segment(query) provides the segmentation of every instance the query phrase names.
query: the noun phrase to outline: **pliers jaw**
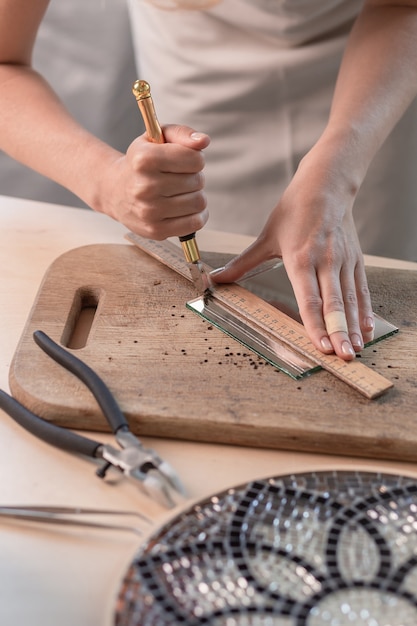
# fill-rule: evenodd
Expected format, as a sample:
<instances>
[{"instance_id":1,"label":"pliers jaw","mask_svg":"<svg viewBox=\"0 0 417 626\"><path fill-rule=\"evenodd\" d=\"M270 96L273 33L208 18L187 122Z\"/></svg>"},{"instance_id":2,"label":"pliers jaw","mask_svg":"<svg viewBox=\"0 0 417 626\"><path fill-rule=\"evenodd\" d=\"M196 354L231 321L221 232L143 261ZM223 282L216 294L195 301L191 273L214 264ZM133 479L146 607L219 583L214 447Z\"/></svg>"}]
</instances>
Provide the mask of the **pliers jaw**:
<instances>
[{"instance_id":1,"label":"pliers jaw","mask_svg":"<svg viewBox=\"0 0 417 626\"><path fill-rule=\"evenodd\" d=\"M137 483L146 494L166 508L172 508L181 502L185 497L185 490L180 479L170 464L160 458L154 450L145 448L137 437L129 430L120 427L115 436L122 449L117 449L110 445L105 444L100 447L96 456L100 456L108 463L96 473L102 478L110 466L115 467Z\"/></svg>"},{"instance_id":2,"label":"pliers jaw","mask_svg":"<svg viewBox=\"0 0 417 626\"><path fill-rule=\"evenodd\" d=\"M35 331L34 340L51 358L79 378L90 389L101 408L112 430L121 449L94 440L40 418L7 393L0 389L0 408L4 409L15 421L41 439L61 449L94 458L102 458L106 463L95 472L99 477L104 478L108 469L113 466L137 482L146 493L165 507L172 508L184 498L185 492L182 483L174 470L151 449L146 449L138 438L129 430L129 426L114 397L102 379L86 364L55 342L41 331Z\"/></svg>"}]
</instances>

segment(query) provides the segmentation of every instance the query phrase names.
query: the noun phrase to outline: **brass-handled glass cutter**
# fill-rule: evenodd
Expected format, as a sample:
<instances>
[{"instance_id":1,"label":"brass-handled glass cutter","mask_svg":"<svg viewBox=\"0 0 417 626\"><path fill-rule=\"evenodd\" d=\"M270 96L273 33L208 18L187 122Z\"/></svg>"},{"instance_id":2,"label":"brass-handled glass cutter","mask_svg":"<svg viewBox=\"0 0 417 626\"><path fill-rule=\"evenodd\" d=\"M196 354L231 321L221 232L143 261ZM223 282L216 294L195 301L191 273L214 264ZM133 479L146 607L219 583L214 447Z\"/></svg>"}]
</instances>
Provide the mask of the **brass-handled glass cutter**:
<instances>
[{"instance_id":1,"label":"brass-handled glass cutter","mask_svg":"<svg viewBox=\"0 0 417 626\"><path fill-rule=\"evenodd\" d=\"M114 397L105 383L92 369L77 357L63 348L42 331L35 331L33 335L35 341L46 354L59 364L72 373L86 385L95 397L114 434L120 450L108 444L103 444L51 423L37 416L8 394L0 389L0 407L24 428L41 439L59 448L94 458L102 458L106 463L95 472L103 479L109 467L115 467L128 477L136 481L145 493L165 507L171 508L178 503L185 494L181 481L171 466L160 458L154 450L145 448L141 442L130 430L127 422Z\"/></svg>"},{"instance_id":2,"label":"brass-handled glass cutter","mask_svg":"<svg viewBox=\"0 0 417 626\"><path fill-rule=\"evenodd\" d=\"M199 295L203 295L207 296L212 292L213 286L213 282L210 276L206 271L202 263L198 246L195 237L195 232L187 235L179 237L180 242L187 262L189 267L193 283ZM164 143L165 139L155 111L149 83L143 80L136 80L133 86L132 91L135 97L145 125L148 140L155 143Z\"/></svg>"}]
</instances>

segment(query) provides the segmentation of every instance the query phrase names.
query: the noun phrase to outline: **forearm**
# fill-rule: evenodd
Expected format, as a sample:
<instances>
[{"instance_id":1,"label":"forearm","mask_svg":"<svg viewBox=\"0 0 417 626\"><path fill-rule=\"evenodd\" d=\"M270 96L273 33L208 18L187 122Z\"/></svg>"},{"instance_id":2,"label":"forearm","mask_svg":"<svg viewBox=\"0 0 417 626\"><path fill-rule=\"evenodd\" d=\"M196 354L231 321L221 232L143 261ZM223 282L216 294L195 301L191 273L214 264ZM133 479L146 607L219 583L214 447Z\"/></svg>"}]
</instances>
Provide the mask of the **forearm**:
<instances>
[{"instance_id":1,"label":"forearm","mask_svg":"<svg viewBox=\"0 0 417 626\"><path fill-rule=\"evenodd\" d=\"M44 79L27 66L3 64L0 68L0 148L17 160L69 189L96 210L101 210L100 191L100 176L104 168L120 157L119 153L93 136L84 129L72 118Z\"/></svg>"},{"instance_id":2,"label":"forearm","mask_svg":"<svg viewBox=\"0 0 417 626\"><path fill-rule=\"evenodd\" d=\"M366 3L363 11L358 18L348 42L341 66L334 95L328 126L319 143L349 166L349 183L355 188L360 185L368 167L375 154L417 93L417 64L416 60L417 38L417 2L383 2L375 0Z\"/></svg>"}]
</instances>

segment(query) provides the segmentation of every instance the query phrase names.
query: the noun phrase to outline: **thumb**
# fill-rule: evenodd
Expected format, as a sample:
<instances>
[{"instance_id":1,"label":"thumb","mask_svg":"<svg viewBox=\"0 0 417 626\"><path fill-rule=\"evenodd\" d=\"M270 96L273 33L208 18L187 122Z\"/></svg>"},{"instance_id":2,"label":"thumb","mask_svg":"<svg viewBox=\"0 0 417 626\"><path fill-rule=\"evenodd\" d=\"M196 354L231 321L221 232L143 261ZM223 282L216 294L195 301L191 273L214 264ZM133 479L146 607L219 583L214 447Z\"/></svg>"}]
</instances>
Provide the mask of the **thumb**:
<instances>
[{"instance_id":1,"label":"thumb","mask_svg":"<svg viewBox=\"0 0 417 626\"><path fill-rule=\"evenodd\" d=\"M195 130L187 126L175 125L167 125L162 128L166 143L176 143L197 150L201 150L207 147L210 142L210 138L207 134L195 131Z\"/></svg>"},{"instance_id":2,"label":"thumb","mask_svg":"<svg viewBox=\"0 0 417 626\"><path fill-rule=\"evenodd\" d=\"M265 261L273 258L266 252L259 239L258 239L253 243L239 255L232 259L226 266L212 271L210 275L215 283L228 283L237 281L246 274Z\"/></svg>"}]
</instances>

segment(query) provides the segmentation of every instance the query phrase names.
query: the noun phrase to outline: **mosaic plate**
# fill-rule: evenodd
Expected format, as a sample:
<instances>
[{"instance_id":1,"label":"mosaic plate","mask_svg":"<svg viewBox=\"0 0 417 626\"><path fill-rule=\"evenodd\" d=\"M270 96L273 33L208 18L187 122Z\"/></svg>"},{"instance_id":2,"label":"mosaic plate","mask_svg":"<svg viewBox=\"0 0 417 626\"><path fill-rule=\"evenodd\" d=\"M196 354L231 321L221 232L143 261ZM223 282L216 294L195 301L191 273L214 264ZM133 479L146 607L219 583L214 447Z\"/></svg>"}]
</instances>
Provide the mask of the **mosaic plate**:
<instances>
[{"instance_id":1,"label":"mosaic plate","mask_svg":"<svg viewBox=\"0 0 417 626\"><path fill-rule=\"evenodd\" d=\"M378 473L333 471L297 474L254 481L223 492L194 505L157 531L136 555L127 572L120 589L114 626L171 626L175 625L246 626L417 626L417 481L408 477Z\"/></svg>"}]
</instances>

